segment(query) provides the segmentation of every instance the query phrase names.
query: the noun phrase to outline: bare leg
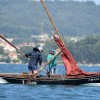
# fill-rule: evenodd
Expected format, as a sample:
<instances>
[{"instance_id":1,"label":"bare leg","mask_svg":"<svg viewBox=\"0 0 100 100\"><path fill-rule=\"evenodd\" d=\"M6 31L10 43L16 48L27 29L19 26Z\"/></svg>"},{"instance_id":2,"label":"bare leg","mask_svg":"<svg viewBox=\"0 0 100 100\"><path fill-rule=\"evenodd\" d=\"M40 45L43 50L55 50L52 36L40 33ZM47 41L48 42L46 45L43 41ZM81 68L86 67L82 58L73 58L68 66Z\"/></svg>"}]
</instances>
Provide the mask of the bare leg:
<instances>
[{"instance_id":1,"label":"bare leg","mask_svg":"<svg viewBox=\"0 0 100 100\"><path fill-rule=\"evenodd\" d=\"M33 71L31 69L29 73L31 76L33 73Z\"/></svg>"},{"instance_id":2,"label":"bare leg","mask_svg":"<svg viewBox=\"0 0 100 100\"><path fill-rule=\"evenodd\" d=\"M36 70L34 70L34 74L38 73L38 71Z\"/></svg>"}]
</instances>

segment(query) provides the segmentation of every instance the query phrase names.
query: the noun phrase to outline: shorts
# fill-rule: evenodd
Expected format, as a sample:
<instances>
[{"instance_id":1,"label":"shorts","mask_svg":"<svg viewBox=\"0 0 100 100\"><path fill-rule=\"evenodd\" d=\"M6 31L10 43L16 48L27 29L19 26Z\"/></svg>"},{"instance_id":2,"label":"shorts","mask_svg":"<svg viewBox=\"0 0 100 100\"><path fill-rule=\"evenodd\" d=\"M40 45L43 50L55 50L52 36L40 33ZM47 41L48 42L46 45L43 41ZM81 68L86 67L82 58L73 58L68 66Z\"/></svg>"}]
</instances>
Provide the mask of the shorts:
<instances>
[{"instance_id":1,"label":"shorts","mask_svg":"<svg viewBox=\"0 0 100 100\"><path fill-rule=\"evenodd\" d=\"M30 70L38 70L38 67L35 65L29 65L28 68Z\"/></svg>"}]
</instances>

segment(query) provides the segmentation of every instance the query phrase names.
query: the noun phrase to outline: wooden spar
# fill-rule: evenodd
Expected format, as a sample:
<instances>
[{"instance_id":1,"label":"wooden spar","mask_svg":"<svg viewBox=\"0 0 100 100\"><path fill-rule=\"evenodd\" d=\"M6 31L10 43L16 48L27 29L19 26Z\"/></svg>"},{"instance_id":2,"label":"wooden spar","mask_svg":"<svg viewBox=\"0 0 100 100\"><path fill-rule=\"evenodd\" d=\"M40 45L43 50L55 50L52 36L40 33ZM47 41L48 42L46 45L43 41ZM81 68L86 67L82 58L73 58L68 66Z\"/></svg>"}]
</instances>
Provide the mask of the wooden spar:
<instances>
[{"instance_id":1,"label":"wooden spar","mask_svg":"<svg viewBox=\"0 0 100 100\"><path fill-rule=\"evenodd\" d=\"M0 37L13 47L20 53L25 57L25 54L22 52L10 42L3 36L1 34Z\"/></svg>"},{"instance_id":2,"label":"wooden spar","mask_svg":"<svg viewBox=\"0 0 100 100\"><path fill-rule=\"evenodd\" d=\"M59 49L55 55L54 55L52 59L49 60L51 61L46 62L38 71L33 77L36 78L36 77L40 71L41 71L51 62L54 58L55 57L61 52L61 49Z\"/></svg>"},{"instance_id":3,"label":"wooden spar","mask_svg":"<svg viewBox=\"0 0 100 100\"><path fill-rule=\"evenodd\" d=\"M50 21L51 21L52 25L54 28L56 32L59 37L59 38L63 43L64 44L65 44L60 34L60 33L57 28L54 22L51 17L49 12L43 0L40 0L44 9L46 12L48 16Z\"/></svg>"},{"instance_id":4,"label":"wooden spar","mask_svg":"<svg viewBox=\"0 0 100 100\"><path fill-rule=\"evenodd\" d=\"M44 2L42 1L44 0L40 0L42 4L42 5L46 12L49 18L49 19L51 22L56 32L59 37L59 38L63 43L64 45L64 41L62 39L62 37L61 37L59 32L57 28L56 27L56 26L53 21L50 15ZM45 66L44 64L40 69L41 70L37 70L39 71L32 77L36 78L36 77L40 71L42 71L54 58L55 57L61 52L61 49L59 49L59 50L54 56L51 60L46 63L45 62ZM54 34L53 31L52 34Z\"/></svg>"}]
</instances>

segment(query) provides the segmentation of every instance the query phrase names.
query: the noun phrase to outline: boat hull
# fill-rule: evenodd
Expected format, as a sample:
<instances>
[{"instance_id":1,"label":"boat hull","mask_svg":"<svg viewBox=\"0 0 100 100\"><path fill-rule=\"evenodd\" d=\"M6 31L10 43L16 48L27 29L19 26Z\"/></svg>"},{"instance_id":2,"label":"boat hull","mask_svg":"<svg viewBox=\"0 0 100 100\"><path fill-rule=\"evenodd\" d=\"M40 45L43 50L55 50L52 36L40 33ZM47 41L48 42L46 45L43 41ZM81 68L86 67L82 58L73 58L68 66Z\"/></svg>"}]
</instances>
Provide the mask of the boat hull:
<instances>
[{"instance_id":1,"label":"boat hull","mask_svg":"<svg viewBox=\"0 0 100 100\"><path fill-rule=\"evenodd\" d=\"M68 76L54 75L50 76L52 77L44 76L38 76L37 78L33 78L33 76L29 76L27 73L26 75L20 74L0 74L0 77L7 81L8 83L17 84L27 84L31 83L36 84L52 84L67 85L78 85L90 83L100 83L100 75L98 75L92 76L94 75L88 76Z\"/></svg>"}]
</instances>

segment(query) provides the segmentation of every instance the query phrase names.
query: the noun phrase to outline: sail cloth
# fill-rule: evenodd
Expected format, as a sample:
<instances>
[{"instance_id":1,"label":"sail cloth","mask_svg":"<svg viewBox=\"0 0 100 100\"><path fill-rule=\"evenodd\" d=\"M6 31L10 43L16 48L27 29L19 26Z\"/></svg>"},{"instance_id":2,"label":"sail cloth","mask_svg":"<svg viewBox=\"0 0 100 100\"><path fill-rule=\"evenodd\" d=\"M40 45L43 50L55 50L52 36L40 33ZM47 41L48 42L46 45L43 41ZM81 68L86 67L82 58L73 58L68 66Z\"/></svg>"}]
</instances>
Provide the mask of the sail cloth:
<instances>
[{"instance_id":1,"label":"sail cloth","mask_svg":"<svg viewBox=\"0 0 100 100\"><path fill-rule=\"evenodd\" d=\"M55 41L58 46L60 47L61 51L61 57L65 67L66 73L66 75L92 75L97 74L99 73L86 72L80 69L77 64L73 57L66 46L64 45L63 41L60 41L62 40L57 37L53 35L55 34L52 34Z\"/></svg>"}]
</instances>

